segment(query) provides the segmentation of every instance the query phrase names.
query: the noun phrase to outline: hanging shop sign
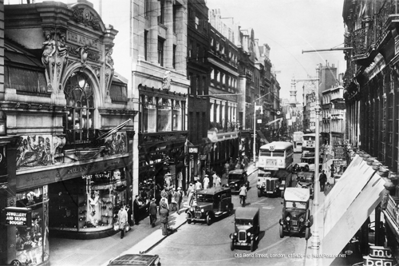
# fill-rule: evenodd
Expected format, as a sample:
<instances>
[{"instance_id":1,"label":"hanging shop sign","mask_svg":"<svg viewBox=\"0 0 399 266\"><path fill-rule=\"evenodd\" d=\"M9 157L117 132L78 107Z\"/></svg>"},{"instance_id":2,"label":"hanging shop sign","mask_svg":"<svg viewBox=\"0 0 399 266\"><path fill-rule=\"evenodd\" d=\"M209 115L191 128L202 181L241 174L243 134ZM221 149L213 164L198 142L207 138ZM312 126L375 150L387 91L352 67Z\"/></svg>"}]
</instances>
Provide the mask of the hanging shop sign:
<instances>
[{"instance_id":1,"label":"hanging shop sign","mask_svg":"<svg viewBox=\"0 0 399 266\"><path fill-rule=\"evenodd\" d=\"M31 222L32 211L31 208L15 207L7 207L4 209L5 215L5 225L8 226L15 226L28 227L32 225Z\"/></svg>"},{"instance_id":2,"label":"hanging shop sign","mask_svg":"<svg viewBox=\"0 0 399 266\"><path fill-rule=\"evenodd\" d=\"M198 147L189 147L188 150L189 150L189 154L198 154Z\"/></svg>"}]
</instances>

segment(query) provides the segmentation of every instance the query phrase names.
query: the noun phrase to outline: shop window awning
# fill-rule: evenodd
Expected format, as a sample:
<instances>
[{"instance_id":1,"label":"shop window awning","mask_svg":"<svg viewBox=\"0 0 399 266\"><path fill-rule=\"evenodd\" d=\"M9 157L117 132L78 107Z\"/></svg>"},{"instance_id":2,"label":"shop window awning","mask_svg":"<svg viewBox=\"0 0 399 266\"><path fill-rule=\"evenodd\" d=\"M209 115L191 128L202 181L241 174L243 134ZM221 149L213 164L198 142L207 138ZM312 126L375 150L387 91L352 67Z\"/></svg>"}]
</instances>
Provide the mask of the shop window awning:
<instances>
[{"instance_id":1,"label":"shop window awning","mask_svg":"<svg viewBox=\"0 0 399 266\"><path fill-rule=\"evenodd\" d=\"M334 259L342 250L359 229L382 199L381 194L384 189L384 181L362 158L357 155L352 161L340 179L326 197L324 202L315 213L315 219L317 219L317 215L322 215L322 220L319 217L318 221L322 221L323 230L320 233L321 246L320 253L325 254L322 265L330 265Z\"/></svg>"},{"instance_id":2,"label":"shop window awning","mask_svg":"<svg viewBox=\"0 0 399 266\"><path fill-rule=\"evenodd\" d=\"M234 139L238 138L238 133L236 132L226 132L218 133L214 131L208 131L208 139L212 142L214 143L219 142L226 140Z\"/></svg>"}]
</instances>

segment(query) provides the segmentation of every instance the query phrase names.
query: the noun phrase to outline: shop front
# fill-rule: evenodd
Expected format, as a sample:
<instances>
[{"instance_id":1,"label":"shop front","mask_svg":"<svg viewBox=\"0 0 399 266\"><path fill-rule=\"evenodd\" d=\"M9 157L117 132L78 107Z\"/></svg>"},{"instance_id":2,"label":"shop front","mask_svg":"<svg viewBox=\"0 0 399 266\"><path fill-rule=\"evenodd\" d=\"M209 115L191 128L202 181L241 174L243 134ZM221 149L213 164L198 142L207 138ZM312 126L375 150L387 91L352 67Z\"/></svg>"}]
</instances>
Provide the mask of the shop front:
<instances>
[{"instance_id":1,"label":"shop front","mask_svg":"<svg viewBox=\"0 0 399 266\"><path fill-rule=\"evenodd\" d=\"M105 237L114 234L113 226L116 221L115 217L120 207L128 203L131 193L127 188L132 185L131 170L132 157L127 154L105 157L97 157L62 166L54 167L41 171L30 171L22 170L17 173L17 199L22 207L28 207L24 202L29 201L29 195L44 199L47 212L41 215L48 216L46 225L53 236L82 239L88 239Z\"/></svg>"},{"instance_id":2,"label":"shop front","mask_svg":"<svg viewBox=\"0 0 399 266\"><path fill-rule=\"evenodd\" d=\"M185 143L186 137L180 134L174 134L156 133L154 134L141 134L140 139L139 156L140 164L139 173L139 193L138 193L143 201L148 201L154 196L156 199L158 203L161 198L161 191L166 188L168 189L172 188L176 189L180 187L184 188L187 182L186 177L186 170L184 162L185 156Z\"/></svg>"}]
</instances>

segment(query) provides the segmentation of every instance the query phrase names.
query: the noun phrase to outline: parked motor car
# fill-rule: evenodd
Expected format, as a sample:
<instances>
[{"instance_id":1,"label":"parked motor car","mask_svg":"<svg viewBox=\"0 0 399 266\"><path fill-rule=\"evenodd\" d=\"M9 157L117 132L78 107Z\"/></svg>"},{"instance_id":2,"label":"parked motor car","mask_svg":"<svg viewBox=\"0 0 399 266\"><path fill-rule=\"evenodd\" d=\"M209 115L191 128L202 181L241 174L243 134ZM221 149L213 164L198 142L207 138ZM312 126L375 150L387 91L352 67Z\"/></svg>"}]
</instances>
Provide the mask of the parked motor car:
<instances>
[{"instance_id":1,"label":"parked motor car","mask_svg":"<svg viewBox=\"0 0 399 266\"><path fill-rule=\"evenodd\" d=\"M279 231L280 237L282 238L286 235L292 235L305 236L306 241L310 236L310 231L311 221L309 201L310 201L310 193L309 189L288 187L285 191L284 197L282 213L282 217L279 221L280 226Z\"/></svg>"},{"instance_id":2,"label":"parked motor car","mask_svg":"<svg viewBox=\"0 0 399 266\"><path fill-rule=\"evenodd\" d=\"M315 173L310 171L306 172L298 172L297 175L297 182L296 187L309 189L310 193L310 198L313 199L314 193L314 185Z\"/></svg>"},{"instance_id":3,"label":"parked motor car","mask_svg":"<svg viewBox=\"0 0 399 266\"><path fill-rule=\"evenodd\" d=\"M230 248L233 250L237 247L250 247L251 251L254 251L259 241L260 228L259 219L259 208L253 207L238 207L235 212L234 229L234 233L230 234L231 244Z\"/></svg>"},{"instance_id":4,"label":"parked motor car","mask_svg":"<svg viewBox=\"0 0 399 266\"><path fill-rule=\"evenodd\" d=\"M231 191L237 193L242 185L245 184L248 190L250 188L248 180L246 171L242 169L234 169L236 170L229 171L228 178L228 186L230 187Z\"/></svg>"},{"instance_id":5,"label":"parked motor car","mask_svg":"<svg viewBox=\"0 0 399 266\"><path fill-rule=\"evenodd\" d=\"M138 266L160 266L161 264L159 255L139 254L124 254L114 259L109 262L108 266L127 266L131 265Z\"/></svg>"},{"instance_id":6,"label":"parked motor car","mask_svg":"<svg viewBox=\"0 0 399 266\"><path fill-rule=\"evenodd\" d=\"M205 222L209 225L217 218L225 215L226 216L233 213L234 207L231 196L231 192L230 188L226 187L213 187L211 188L198 191L197 190L196 199L191 207L186 210L187 216L187 222L189 223L198 221Z\"/></svg>"}]
</instances>

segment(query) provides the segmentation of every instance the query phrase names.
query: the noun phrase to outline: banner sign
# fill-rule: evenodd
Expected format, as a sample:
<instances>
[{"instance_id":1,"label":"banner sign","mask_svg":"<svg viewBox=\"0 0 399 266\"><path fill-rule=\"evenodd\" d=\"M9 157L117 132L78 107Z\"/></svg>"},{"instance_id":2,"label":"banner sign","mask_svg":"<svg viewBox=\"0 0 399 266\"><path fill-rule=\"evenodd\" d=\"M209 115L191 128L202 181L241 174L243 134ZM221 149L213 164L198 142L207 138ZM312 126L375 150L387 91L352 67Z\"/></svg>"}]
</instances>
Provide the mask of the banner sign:
<instances>
[{"instance_id":1,"label":"banner sign","mask_svg":"<svg viewBox=\"0 0 399 266\"><path fill-rule=\"evenodd\" d=\"M31 222L31 210L30 208L16 207L6 207L5 210L5 225L8 226L17 226L28 227L32 225Z\"/></svg>"}]
</instances>

